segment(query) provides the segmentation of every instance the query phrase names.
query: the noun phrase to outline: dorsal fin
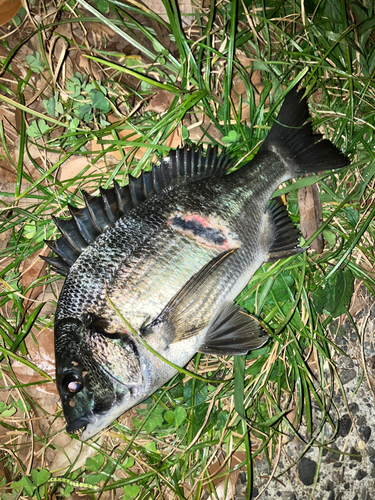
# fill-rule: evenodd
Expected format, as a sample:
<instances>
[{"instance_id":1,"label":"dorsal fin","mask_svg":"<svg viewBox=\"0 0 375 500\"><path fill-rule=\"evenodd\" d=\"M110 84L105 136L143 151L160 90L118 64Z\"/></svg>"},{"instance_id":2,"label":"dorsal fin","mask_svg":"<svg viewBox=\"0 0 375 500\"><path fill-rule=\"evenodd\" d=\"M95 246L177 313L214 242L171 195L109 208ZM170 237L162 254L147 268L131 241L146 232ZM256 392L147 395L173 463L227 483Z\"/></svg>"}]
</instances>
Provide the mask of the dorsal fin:
<instances>
[{"instance_id":1,"label":"dorsal fin","mask_svg":"<svg viewBox=\"0 0 375 500\"><path fill-rule=\"evenodd\" d=\"M164 157L159 165L153 166L151 171L142 171L141 175L137 178L129 176L129 184L122 187L115 181L113 189L100 189L100 196L94 197L83 191L82 192L85 202L85 207L80 209L68 205L72 218L67 220L52 218L63 235L58 239L45 242L59 257L41 257L46 261L60 274L66 276L70 268L85 248L110 226L148 198L171 186L191 183L204 178L223 176L233 164L224 148L219 156L217 146L213 147L209 146L204 157L202 145L196 150L186 146L184 148L170 151L168 156Z\"/></svg>"}]
</instances>

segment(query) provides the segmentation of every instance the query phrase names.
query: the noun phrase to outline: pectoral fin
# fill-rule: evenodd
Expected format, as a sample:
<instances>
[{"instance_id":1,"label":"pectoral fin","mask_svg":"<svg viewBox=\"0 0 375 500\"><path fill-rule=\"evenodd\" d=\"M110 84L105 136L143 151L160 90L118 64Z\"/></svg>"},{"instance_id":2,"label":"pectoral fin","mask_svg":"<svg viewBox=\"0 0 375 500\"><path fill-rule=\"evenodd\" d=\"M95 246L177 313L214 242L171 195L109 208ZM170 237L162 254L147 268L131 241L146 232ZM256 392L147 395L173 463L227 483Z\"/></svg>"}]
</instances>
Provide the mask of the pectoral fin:
<instances>
[{"instance_id":1,"label":"pectoral fin","mask_svg":"<svg viewBox=\"0 0 375 500\"><path fill-rule=\"evenodd\" d=\"M204 342L199 349L199 352L220 355L245 355L251 350L257 349L267 342L268 338L268 334L257 320L249 315L235 304L231 303L226 303L214 319L209 328Z\"/></svg>"},{"instance_id":2,"label":"pectoral fin","mask_svg":"<svg viewBox=\"0 0 375 500\"><path fill-rule=\"evenodd\" d=\"M216 274L227 257L235 251L235 248L221 253L214 258L190 279L168 303L158 317L149 324L141 329L142 335L146 336L162 329L164 337L167 337L168 343L172 343L187 339L195 335L207 326L209 320L205 314L201 316L193 313L197 309L196 303L204 301L204 297L209 291L208 282L215 278Z\"/></svg>"}]
</instances>

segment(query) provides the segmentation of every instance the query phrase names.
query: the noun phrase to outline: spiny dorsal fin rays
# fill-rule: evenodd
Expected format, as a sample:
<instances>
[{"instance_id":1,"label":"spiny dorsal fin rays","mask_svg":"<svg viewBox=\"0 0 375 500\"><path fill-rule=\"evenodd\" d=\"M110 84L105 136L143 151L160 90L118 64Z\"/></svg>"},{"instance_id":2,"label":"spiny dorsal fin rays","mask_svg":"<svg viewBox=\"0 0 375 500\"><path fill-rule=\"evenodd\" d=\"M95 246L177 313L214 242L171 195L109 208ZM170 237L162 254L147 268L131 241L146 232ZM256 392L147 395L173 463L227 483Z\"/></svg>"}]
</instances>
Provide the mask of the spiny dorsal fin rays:
<instances>
[{"instance_id":1,"label":"spiny dorsal fin rays","mask_svg":"<svg viewBox=\"0 0 375 500\"><path fill-rule=\"evenodd\" d=\"M59 274L66 275L71 267L85 248L96 240L96 238L106 230L108 226L114 223L144 201L165 189L174 185L190 183L204 178L224 175L233 164L225 150L218 156L217 146L213 147L209 146L204 157L202 145L198 150L184 146L184 148L170 151L168 156L162 159L161 163L153 167L151 171L143 171L138 178L129 176L129 185L121 187L114 180L114 187L110 189L100 189L100 196L94 197L82 190L86 206L81 209L68 205L72 218L67 220L52 218L62 233L62 238L45 242L59 257L43 257Z\"/></svg>"}]
</instances>

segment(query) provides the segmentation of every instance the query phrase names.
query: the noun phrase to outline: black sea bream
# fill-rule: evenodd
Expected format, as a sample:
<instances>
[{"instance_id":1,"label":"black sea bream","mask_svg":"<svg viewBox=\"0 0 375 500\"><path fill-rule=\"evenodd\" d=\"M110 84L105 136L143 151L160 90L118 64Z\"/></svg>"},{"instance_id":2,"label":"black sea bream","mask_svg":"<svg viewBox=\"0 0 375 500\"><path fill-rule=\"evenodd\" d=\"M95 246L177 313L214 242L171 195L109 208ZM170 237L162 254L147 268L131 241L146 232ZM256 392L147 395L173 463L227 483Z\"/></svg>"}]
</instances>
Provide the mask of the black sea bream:
<instances>
[{"instance_id":1,"label":"black sea bream","mask_svg":"<svg viewBox=\"0 0 375 500\"><path fill-rule=\"evenodd\" d=\"M143 172L139 178L130 178L129 185L101 191L101 197L94 198L84 193L86 204L84 209L70 208L72 220L55 220L63 237L47 243L58 256L46 260L66 278L58 303L55 319L56 378L69 433L85 426L80 439L85 440L95 435L123 413L149 396L172 378L176 370L154 355L132 333L133 328L155 351L182 368L198 352L231 355L244 354L263 345L268 337L258 323L233 304L234 300L261 264L304 251L298 245L298 234L280 198L270 201L273 192L284 181L302 175L347 166L348 160L332 143L312 133L306 100L302 98L303 92L293 90L287 95L277 119L255 158L234 173L225 176L232 163L225 150L218 156L216 148L209 147L204 156L201 151L187 148L173 151L149 172ZM128 327L116 313L108 297L126 320Z\"/></svg>"}]
</instances>

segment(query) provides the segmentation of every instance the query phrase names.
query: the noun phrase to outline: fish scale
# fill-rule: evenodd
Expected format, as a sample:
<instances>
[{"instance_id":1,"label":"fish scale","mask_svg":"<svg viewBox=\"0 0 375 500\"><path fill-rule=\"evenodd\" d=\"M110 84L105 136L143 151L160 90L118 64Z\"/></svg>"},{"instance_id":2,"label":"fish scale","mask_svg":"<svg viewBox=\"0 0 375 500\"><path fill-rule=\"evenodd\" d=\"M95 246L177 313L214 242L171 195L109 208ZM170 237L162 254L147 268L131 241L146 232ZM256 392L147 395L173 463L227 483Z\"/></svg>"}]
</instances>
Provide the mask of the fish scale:
<instances>
[{"instance_id":1,"label":"fish scale","mask_svg":"<svg viewBox=\"0 0 375 500\"><path fill-rule=\"evenodd\" d=\"M62 233L62 238L48 243L58 256L45 259L59 272L67 276L59 300L55 318L56 379L69 432L85 427L81 435L82 441L92 437L125 411L149 396L177 373L176 368L155 356L133 333L132 327L144 341L168 361L182 367L198 352L226 355L244 354L263 345L269 337L257 321L241 310L233 301L246 285L257 268L264 263L299 254L305 249L298 246L298 231L292 223L280 198L270 199L275 189L287 179L324 170L346 167L349 160L328 141L312 133L306 101L300 92L293 90L288 95L266 139L254 159L233 173L225 175L233 163L224 149L219 156L216 148L208 147L206 155L191 148L173 151L157 166L137 179L129 178L129 185L101 191L101 197L97 198L84 194L86 208L70 210L74 219L56 222ZM132 328L125 324L110 304L109 298Z\"/></svg>"}]
</instances>

